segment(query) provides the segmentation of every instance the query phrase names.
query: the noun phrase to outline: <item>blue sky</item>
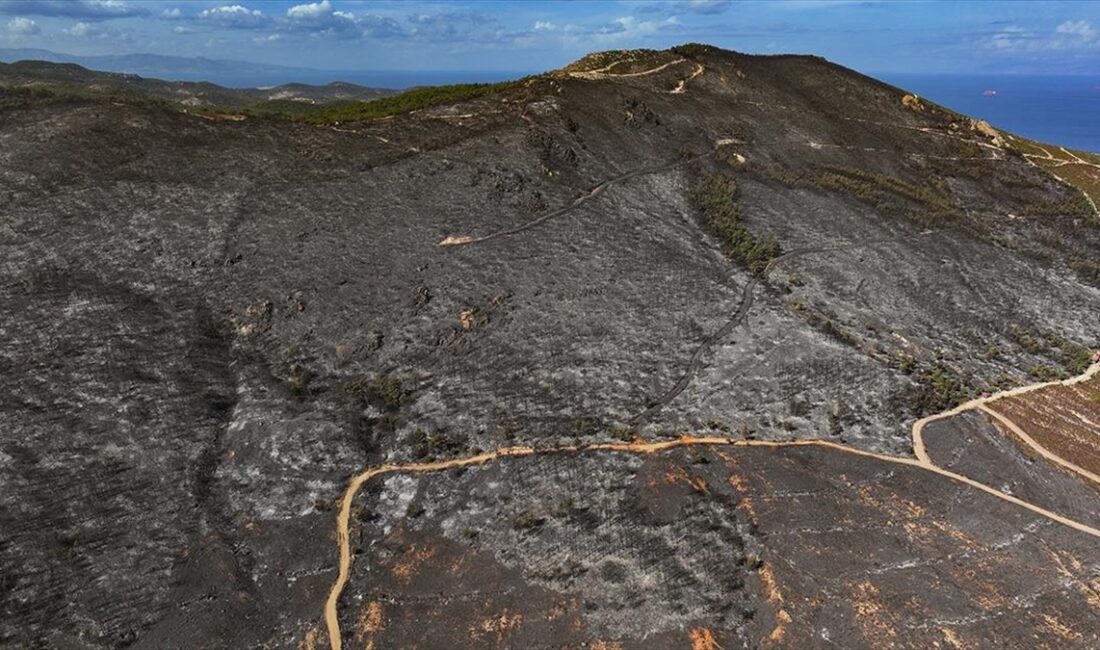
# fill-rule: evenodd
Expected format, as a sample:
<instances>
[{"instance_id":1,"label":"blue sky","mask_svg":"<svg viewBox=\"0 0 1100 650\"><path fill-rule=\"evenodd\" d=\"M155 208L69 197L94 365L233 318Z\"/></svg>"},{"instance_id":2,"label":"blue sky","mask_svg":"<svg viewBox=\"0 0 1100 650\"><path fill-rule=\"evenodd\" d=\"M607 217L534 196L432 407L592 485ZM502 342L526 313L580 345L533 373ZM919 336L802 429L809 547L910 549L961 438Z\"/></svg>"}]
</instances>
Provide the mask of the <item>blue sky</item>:
<instances>
[{"instance_id":1,"label":"blue sky","mask_svg":"<svg viewBox=\"0 0 1100 650\"><path fill-rule=\"evenodd\" d=\"M800 0L766 2L749 0L585 1L358 1L352 0L284 1L0 0L0 47L33 47L80 55L149 53L231 59L326 69L425 69L535 71L556 68L592 50L644 47L660 48L693 40L752 53L809 52L866 72L1029 73L1033 74L1100 73L1100 2L983 2Z\"/></svg>"}]
</instances>

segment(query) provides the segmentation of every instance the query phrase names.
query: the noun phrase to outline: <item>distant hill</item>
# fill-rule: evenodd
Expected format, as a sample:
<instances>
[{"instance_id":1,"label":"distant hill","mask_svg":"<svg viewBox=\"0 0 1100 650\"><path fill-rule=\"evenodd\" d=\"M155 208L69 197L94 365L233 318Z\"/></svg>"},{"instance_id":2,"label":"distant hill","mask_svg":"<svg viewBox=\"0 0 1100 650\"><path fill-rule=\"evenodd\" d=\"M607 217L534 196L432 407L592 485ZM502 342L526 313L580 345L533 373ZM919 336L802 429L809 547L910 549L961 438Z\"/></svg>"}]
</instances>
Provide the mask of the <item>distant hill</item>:
<instances>
[{"instance_id":1,"label":"distant hill","mask_svg":"<svg viewBox=\"0 0 1100 650\"><path fill-rule=\"evenodd\" d=\"M58 63L36 60L26 60L13 63L0 63L0 87L43 91L81 96L120 96L177 103L186 107L228 110L250 110L291 113L317 105L341 102L371 100L393 94L397 91L366 87L344 82L335 82L324 85L293 83L263 88L229 88L206 82L168 81L131 74L90 70L74 63Z\"/></svg>"},{"instance_id":2,"label":"distant hill","mask_svg":"<svg viewBox=\"0 0 1100 650\"><path fill-rule=\"evenodd\" d=\"M180 81L204 81L235 88L273 86L294 82L319 85L342 81L375 88L403 88L464 82L492 82L524 76L528 71L440 70L418 71L386 70L326 70L231 60L146 54L87 56L69 54L34 48L0 48L0 61L37 60L58 63L75 63L88 68L140 75L146 77Z\"/></svg>"}]
</instances>

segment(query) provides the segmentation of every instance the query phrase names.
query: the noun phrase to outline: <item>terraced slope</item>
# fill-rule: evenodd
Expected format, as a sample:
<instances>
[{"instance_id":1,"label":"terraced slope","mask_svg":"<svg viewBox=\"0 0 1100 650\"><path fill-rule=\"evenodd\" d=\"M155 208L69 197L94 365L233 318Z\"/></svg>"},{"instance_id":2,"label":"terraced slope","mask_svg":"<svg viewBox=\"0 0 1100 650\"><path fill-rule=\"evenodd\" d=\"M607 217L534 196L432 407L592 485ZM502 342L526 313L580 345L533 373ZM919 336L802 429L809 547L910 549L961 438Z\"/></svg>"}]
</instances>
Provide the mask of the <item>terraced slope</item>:
<instances>
[{"instance_id":1,"label":"terraced slope","mask_svg":"<svg viewBox=\"0 0 1100 650\"><path fill-rule=\"evenodd\" d=\"M1001 400L991 406L994 412L1002 414L1027 432L1034 441L1053 454L1096 476L1100 476L1100 378L1094 378L1089 381L1071 386L1050 387L1027 395Z\"/></svg>"}]
</instances>

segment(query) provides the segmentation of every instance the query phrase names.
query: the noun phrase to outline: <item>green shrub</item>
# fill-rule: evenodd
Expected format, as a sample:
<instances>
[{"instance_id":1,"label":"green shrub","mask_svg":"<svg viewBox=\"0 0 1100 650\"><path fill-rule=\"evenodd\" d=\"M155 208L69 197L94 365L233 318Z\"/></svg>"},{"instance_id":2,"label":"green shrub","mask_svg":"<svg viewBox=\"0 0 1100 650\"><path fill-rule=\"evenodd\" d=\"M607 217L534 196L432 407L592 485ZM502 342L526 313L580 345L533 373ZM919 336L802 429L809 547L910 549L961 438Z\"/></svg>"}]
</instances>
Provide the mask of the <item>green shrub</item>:
<instances>
[{"instance_id":1,"label":"green shrub","mask_svg":"<svg viewBox=\"0 0 1100 650\"><path fill-rule=\"evenodd\" d=\"M1065 373L1059 369L1052 366L1041 364L1037 364L1028 369L1028 374L1040 382L1044 382L1057 381L1065 378Z\"/></svg>"},{"instance_id":2,"label":"green shrub","mask_svg":"<svg viewBox=\"0 0 1100 650\"><path fill-rule=\"evenodd\" d=\"M468 450L468 437L463 434L448 435L441 432L428 432L422 429L417 429L410 436L409 442L413 457L418 460L433 460L440 457L451 457L460 455Z\"/></svg>"},{"instance_id":3,"label":"green shrub","mask_svg":"<svg viewBox=\"0 0 1100 650\"><path fill-rule=\"evenodd\" d=\"M604 426L599 418L591 415L585 415L575 418L573 428L574 437L578 438L595 436L603 430Z\"/></svg>"},{"instance_id":4,"label":"green shrub","mask_svg":"<svg viewBox=\"0 0 1100 650\"><path fill-rule=\"evenodd\" d=\"M315 373L298 362L291 362L288 367L288 372L286 380L287 387L292 396L299 400L308 394L310 384L316 376Z\"/></svg>"},{"instance_id":5,"label":"green shrub","mask_svg":"<svg viewBox=\"0 0 1100 650\"><path fill-rule=\"evenodd\" d=\"M720 51L716 47L704 44L696 43L687 43L670 48L670 51L685 58L692 59L702 56L709 53Z\"/></svg>"},{"instance_id":6,"label":"green shrub","mask_svg":"<svg viewBox=\"0 0 1100 650\"><path fill-rule=\"evenodd\" d=\"M613 425L606 430L607 435L612 438L626 442L631 442L634 437L634 433L631 428L620 425Z\"/></svg>"},{"instance_id":7,"label":"green shrub","mask_svg":"<svg viewBox=\"0 0 1100 650\"><path fill-rule=\"evenodd\" d=\"M1011 340L1021 349L1026 352L1032 354L1038 354L1048 349L1048 344L1041 335L1038 335L1020 326L1013 325L1009 328L1008 335Z\"/></svg>"},{"instance_id":8,"label":"green shrub","mask_svg":"<svg viewBox=\"0 0 1100 650\"><path fill-rule=\"evenodd\" d=\"M916 374L917 384L907 392L906 399L911 413L917 417L946 410L970 399L974 392L967 377L961 376L950 367L940 361Z\"/></svg>"},{"instance_id":9,"label":"green shrub","mask_svg":"<svg viewBox=\"0 0 1100 650\"><path fill-rule=\"evenodd\" d=\"M1100 263L1088 258L1072 257L1069 263L1070 268L1077 272L1080 277L1087 282L1095 286L1100 286Z\"/></svg>"},{"instance_id":10,"label":"green shrub","mask_svg":"<svg viewBox=\"0 0 1100 650\"><path fill-rule=\"evenodd\" d=\"M398 378L386 372L381 372L373 379L361 378L347 381L343 385L343 390L349 395L357 399L364 404L369 404L391 413L399 410L409 397L409 393Z\"/></svg>"},{"instance_id":11,"label":"green shrub","mask_svg":"<svg viewBox=\"0 0 1100 650\"><path fill-rule=\"evenodd\" d=\"M1092 364L1092 351L1088 348L1072 341L1064 340L1061 345L1061 361L1063 366L1070 375L1079 375L1085 372Z\"/></svg>"},{"instance_id":12,"label":"green shrub","mask_svg":"<svg viewBox=\"0 0 1100 650\"><path fill-rule=\"evenodd\" d=\"M693 190L691 197L696 206L701 210L707 223L719 236L728 255L733 259L755 273L760 273L766 269L769 263L781 254L781 246L773 239L760 239L753 235L742 222L736 202L738 190L734 181L720 174L714 174L709 176Z\"/></svg>"}]
</instances>

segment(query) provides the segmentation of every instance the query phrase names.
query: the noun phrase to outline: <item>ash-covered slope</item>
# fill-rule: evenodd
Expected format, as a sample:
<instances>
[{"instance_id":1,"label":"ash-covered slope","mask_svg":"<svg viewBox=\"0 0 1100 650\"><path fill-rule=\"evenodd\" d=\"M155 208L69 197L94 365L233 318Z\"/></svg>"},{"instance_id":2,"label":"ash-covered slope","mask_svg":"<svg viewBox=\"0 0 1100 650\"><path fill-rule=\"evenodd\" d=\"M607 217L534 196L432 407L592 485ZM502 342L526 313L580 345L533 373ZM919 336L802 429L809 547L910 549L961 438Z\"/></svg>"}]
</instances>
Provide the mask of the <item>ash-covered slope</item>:
<instances>
[{"instance_id":1,"label":"ash-covered slope","mask_svg":"<svg viewBox=\"0 0 1100 650\"><path fill-rule=\"evenodd\" d=\"M335 578L334 511L349 476L369 464L445 458L511 445L555 446L695 432L774 440L824 438L874 452L908 455L910 422L988 389L1081 370L1097 337L1099 221L1083 195L1030 163L991 128L814 57L753 57L692 45L669 52L606 53L477 99L380 120L316 127L271 120L224 121L135 106L100 103L30 105L0 113L0 289L3 305L0 470L3 643L215 647L319 641L322 604ZM607 574L687 608L652 623L670 646L709 620L749 646L759 631L742 617L770 598L759 565L745 555L746 575L704 585L661 580L654 547ZM507 554L507 534L476 540L445 513L472 505L443 489L433 490L428 519L417 522L417 484L397 478L365 494L355 519L380 526L369 499L385 499L385 512L408 515L408 544L428 534L476 547L542 590L583 598L584 580L542 574ZM706 534L711 508L724 508L740 544L756 545L751 523L737 522L725 497L662 525L664 539ZM580 603L597 636L647 644L635 620L617 627L612 602ZM794 459L822 484L845 480L851 460L815 453ZM601 536L625 540L643 521L636 509L593 513ZM959 486L907 478L886 487L948 502ZM342 614L350 625L374 626L360 574ZM549 504L559 489L556 472L527 478L522 497ZM1061 529L1077 561L1098 563L1096 540ZM370 555L391 530L354 535L356 551ZM638 467L609 463L602 481L626 481ZM827 611L818 623L799 623L799 644L833 621ZM470 644L516 643L494 627ZM1000 530L981 530L981 548L998 548ZM506 602L524 597L523 581L500 589ZM882 472L863 465L852 475L876 483ZM1006 577L1029 555L987 570ZM596 571L599 553L571 571ZM510 515L527 531L522 503ZM850 556L852 577L869 569ZM933 578L955 570L932 562ZM766 481L743 489L766 495Z\"/></svg>"}]
</instances>

